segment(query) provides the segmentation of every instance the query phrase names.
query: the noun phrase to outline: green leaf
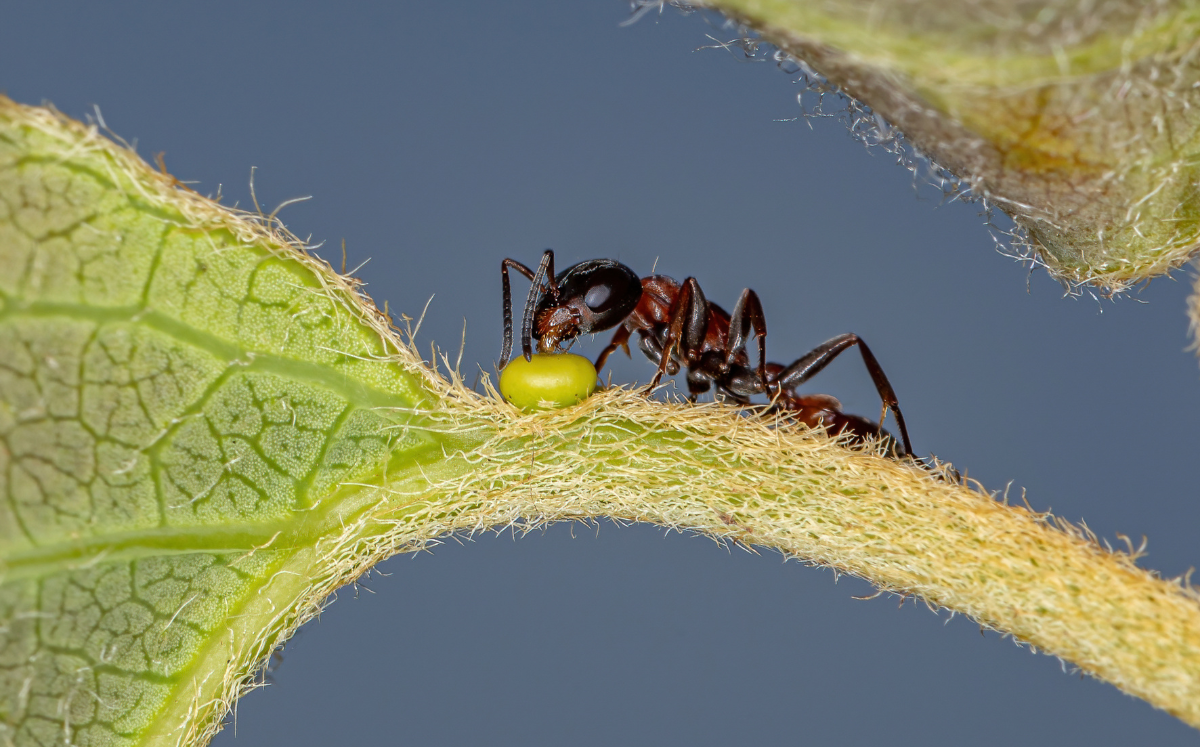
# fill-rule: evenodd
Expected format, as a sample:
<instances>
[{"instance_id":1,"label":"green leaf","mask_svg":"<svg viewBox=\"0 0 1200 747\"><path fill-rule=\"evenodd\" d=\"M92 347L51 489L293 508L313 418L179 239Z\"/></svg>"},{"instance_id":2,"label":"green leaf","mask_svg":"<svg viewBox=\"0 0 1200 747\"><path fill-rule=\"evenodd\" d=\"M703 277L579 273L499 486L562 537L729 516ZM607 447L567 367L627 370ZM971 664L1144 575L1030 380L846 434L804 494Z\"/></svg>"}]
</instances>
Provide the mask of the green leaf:
<instances>
[{"instance_id":1,"label":"green leaf","mask_svg":"<svg viewBox=\"0 0 1200 747\"><path fill-rule=\"evenodd\" d=\"M427 430L410 428L414 410L427 395L414 375L389 361L388 343L352 287L259 226L233 223L200 200L164 201L162 185L128 155L81 128L5 103L0 130L0 504L0 543L4 584L0 588L0 619L7 621L0 674L0 735L17 743L128 744L222 715L227 661L246 671L295 619L295 608L330 571L314 554L318 540L354 520L373 481L411 469L441 445ZM17 123L13 114L35 114Z\"/></svg>"},{"instance_id":2,"label":"green leaf","mask_svg":"<svg viewBox=\"0 0 1200 747\"><path fill-rule=\"evenodd\" d=\"M1200 10L1194 1L1148 3L1122 0L1101 5L1040 1L981 5L973 0L923 0L817 3L794 0L705 0L711 6L746 24L902 131L909 141L982 197L1014 217L1020 233L1016 241L1065 284L1085 283L1116 291L1183 265L1200 247L1200 194L1196 189L1200 123L1195 114L1200 103Z\"/></svg>"}]
</instances>

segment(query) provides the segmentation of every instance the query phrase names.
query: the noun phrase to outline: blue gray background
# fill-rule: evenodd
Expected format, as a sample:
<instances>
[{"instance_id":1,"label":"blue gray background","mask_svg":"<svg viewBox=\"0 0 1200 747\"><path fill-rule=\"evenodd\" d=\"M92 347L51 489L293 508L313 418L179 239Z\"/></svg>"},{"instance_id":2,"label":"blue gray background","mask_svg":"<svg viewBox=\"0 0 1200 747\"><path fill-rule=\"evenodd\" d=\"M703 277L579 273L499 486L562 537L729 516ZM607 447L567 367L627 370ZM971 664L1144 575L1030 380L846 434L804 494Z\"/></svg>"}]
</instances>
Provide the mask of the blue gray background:
<instances>
[{"instance_id":1,"label":"blue gray background","mask_svg":"<svg viewBox=\"0 0 1200 747\"><path fill-rule=\"evenodd\" d=\"M551 246L561 262L613 256L641 271L697 276L710 299L730 305L742 287L755 287L765 303L771 358L787 361L837 333L854 330L868 340L896 385L918 449L948 458L994 489L1027 490L1031 505L1086 524L1104 538L1149 536L1147 566L1174 577L1197 562L1195 465L1200 388L1184 315L1189 279L1162 280L1117 303L1064 297L1057 284L997 253L976 205L945 204L882 151L864 149L837 119L799 120L797 77L708 44L732 37L698 15L654 14L627 28L623 1L529 2L96 4L6 3L0 28L0 88L26 104L49 101L76 118L99 105L109 126L148 156L163 150L172 173L246 207L251 165L264 209L301 194L314 197L281 213L295 233L325 242L324 256L337 259L342 238L375 299L414 315L434 295L420 340L455 350L466 318L465 370L491 369L500 346L499 260L508 255L530 263ZM216 745L425 744L604 745L615 744L1196 744L1198 733L1142 703L963 620L891 599L854 600L872 592L863 582L651 527L561 526L523 538L481 536L385 563L289 643L265 690L247 696ZM856 355L822 373L813 386L869 416L879 405ZM651 366L641 358L614 365L614 381L648 380Z\"/></svg>"}]
</instances>

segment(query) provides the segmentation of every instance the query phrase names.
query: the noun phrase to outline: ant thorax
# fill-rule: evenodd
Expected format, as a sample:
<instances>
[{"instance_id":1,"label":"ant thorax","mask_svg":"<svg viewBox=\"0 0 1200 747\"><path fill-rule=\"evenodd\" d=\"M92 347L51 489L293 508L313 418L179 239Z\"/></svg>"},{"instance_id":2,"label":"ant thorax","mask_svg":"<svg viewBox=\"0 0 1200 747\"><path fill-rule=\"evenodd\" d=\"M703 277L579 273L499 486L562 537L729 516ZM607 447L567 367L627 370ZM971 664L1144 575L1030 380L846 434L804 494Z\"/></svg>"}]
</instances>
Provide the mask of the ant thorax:
<instances>
[{"instance_id":1,"label":"ant thorax","mask_svg":"<svg viewBox=\"0 0 1200 747\"><path fill-rule=\"evenodd\" d=\"M578 337L581 318L578 310L566 305L548 307L538 312L535 318L534 329L534 336L538 338L538 353L553 353L564 341L568 343L572 342Z\"/></svg>"}]
</instances>

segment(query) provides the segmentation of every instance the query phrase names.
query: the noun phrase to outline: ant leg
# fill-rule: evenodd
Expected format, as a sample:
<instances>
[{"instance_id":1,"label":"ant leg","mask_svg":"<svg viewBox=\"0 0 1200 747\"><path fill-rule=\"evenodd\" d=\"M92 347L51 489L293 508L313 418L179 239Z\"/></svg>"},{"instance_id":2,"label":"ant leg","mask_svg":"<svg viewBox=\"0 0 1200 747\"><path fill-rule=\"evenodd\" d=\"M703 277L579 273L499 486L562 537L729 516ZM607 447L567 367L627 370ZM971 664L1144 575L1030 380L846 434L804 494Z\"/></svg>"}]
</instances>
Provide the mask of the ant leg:
<instances>
[{"instance_id":1,"label":"ant leg","mask_svg":"<svg viewBox=\"0 0 1200 747\"><path fill-rule=\"evenodd\" d=\"M643 330L639 332L639 339L638 346L656 368L663 359L663 349L660 341L654 335ZM679 365L669 357L667 360L666 375L673 375L677 374L679 370Z\"/></svg>"},{"instance_id":2,"label":"ant leg","mask_svg":"<svg viewBox=\"0 0 1200 747\"><path fill-rule=\"evenodd\" d=\"M777 378L780 389L790 389L800 385L820 372L841 353L850 347L857 345L864 363L874 383L883 404L879 427L881 431L883 422L889 408L894 412L901 435L905 451L908 455L913 452L903 416L899 408L896 395L882 368L864 341L852 332L835 337L819 346L787 367Z\"/></svg>"},{"instance_id":3,"label":"ant leg","mask_svg":"<svg viewBox=\"0 0 1200 747\"><path fill-rule=\"evenodd\" d=\"M706 335L708 323L708 311L709 305L697 281L690 276L684 281L683 288L686 293L686 301L682 293L680 299L685 319L684 323L682 343L678 349L685 359L702 348Z\"/></svg>"},{"instance_id":4,"label":"ant leg","mask_svg":"<svg viewBox=\"0 0 1200 747\"><path fill-rule=\"evenodd\" d=\"M627 355L630 355L628 344L631 333L627 327L621 325L607 347L601 353L596 360L595 367L598 373L600 371L610 354L620 348L624 348Z\"/></svg>"},{"instance_id":5,"label":"ant leg","mask_svg":"<svg viewBox=\"0 0 1200 747\"><path fill-rule=\"evenodd\" d=\"M532 334L533 320L539 295L542 291L542 281L549 276L548 289L557 303L558 297L558 289L555 282L554 265L554 257L552 249L546 249L538 268L532 279L532 284L527 299L523 315L522 332L522 349L524 357L527 361L531 360L532 352Z\"/></svg>"},{"instance_id":6,"label":"ant leg","mask_svg":"<svg viewBox=\"0 0 1200 747\"><path fill-rule=\"evenodd\" d=\"M767 331L761 304L757 295L752 289L744 289L735 306L730 319L730 331L726 343L724 364L727 369L732 366L737 353L745 349L747 335L752 327L756 338L759 357L755 371L764 391L769 391L766 369L765 342Z\"/></svg>"},{"instance_id":7,"label":"ant leg","mask_svg":"<svg viewBox=\"0 0 1200 747\"><path fill-rule=\"evenodd\" d=\"M699 395L708 392L711 387L711 376L705 371L698 369L689 369L686 376L689 392L689 402L695 403Z\"/></svg>"},{"instance_id":8,"label":"ant leg","mask_svg":"<svg viewBox=\"0 0 1200 747\"><path fill-rule=\"evenodd\" d=\"M509 274L510 267L532 280L534 276L534 272L521 263L511 258L506 258L501 262L502 283L504 334L504 339L499 367L497 368L502 369L508 364L512 349L513 338L511 292Z\"/></svg>"},{"instance_id":9,"label":"ant leg","mask_svg":"<svg viewBox=\"0 0 1200 747\"><path fill-rule=\"evenodd\" d=\"M669 321L662 343L662 353L656 373L649 386L651 390L659 383L674 355L679 354L684 361L688 360L691 351L698 350L702 347L708 322L708 304L697 282L693 277L688 277L683 284L669 311Z\"/></svg>"}]
</instances>

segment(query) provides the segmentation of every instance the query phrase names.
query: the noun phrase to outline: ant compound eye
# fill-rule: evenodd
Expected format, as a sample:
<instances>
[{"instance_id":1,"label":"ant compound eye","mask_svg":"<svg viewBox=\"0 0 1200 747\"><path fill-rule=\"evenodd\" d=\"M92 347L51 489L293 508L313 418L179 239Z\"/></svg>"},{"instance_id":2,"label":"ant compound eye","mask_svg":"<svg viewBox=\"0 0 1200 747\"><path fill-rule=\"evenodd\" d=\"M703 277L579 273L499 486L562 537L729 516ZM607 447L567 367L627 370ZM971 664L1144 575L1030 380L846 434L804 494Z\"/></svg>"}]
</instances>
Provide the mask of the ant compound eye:
<instances>
[{"instance_id":1,"label":"ant compound eye","mask_svg":"<svg viewBox=\"0 0 1200 747\"><path fill-rule=\"evenodd\" d=\"M584 302L588 307L594 311L603 311L606 304L613 296L612 289L606 285L595 285L588 290L584 298Z\"/></svg>"},{"instance_id":2,"label":"ant compound eye","mask_svg":"<svg viewBox=\"0 0 1200 747\"><path fill-rule=\"evenodd\" d=\"M508 363L500 375L500 392L507 401L520 409L528 411L545 408L559 408L576 404L591 395L597 387L597 371L589 360L580 356L568 353L553 354L534 354L529 362L519 356Z\"/></svg>"},{"instance_id":3,"label":"ant compound eye","mask_svg":"<svg viewBox=\"0 0 1200 747\"><path fill-rule=\"evenodd\" d=\"M587 287L583 302L596 314L607 314L619 309L621 318L628 314L640 299L641 291L641 281L630 269L615 263L611 266L594 268L586 277Z\"/></svg>"},{"instance_id":4,"label":"ant compound eye","mask_svg":"<svg viewBox=\"0 0 1200 747\"><path fill-rule=\"evenodd\" d=\"M580 328L581 332L592 332L607 329L617 325L633 311L641 297L642 291L640 278L630 268L614 260L598 259L579 263L560 274L557 280L560 290L560 298L580 300L590 314L584 314Z\"/></svg>"}]
</instances>

